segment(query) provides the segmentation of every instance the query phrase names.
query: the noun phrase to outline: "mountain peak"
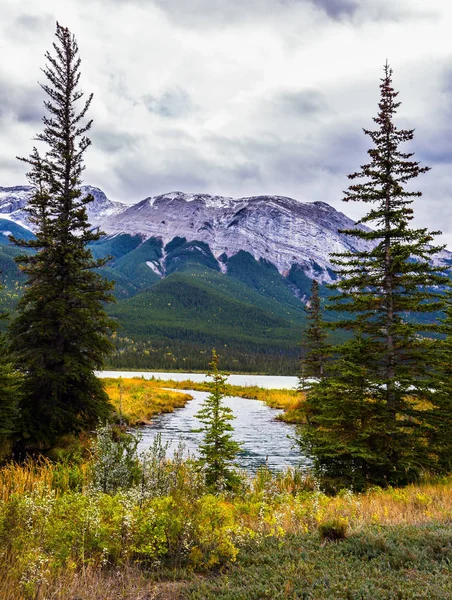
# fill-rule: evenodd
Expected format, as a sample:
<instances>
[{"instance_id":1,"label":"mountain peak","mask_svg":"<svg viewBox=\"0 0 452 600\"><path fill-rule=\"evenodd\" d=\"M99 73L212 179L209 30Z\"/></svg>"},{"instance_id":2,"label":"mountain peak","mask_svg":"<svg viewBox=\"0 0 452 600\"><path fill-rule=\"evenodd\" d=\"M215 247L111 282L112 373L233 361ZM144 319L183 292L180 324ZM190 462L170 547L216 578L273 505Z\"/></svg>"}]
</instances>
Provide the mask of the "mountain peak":
<instances>
[{"instance_id":1,"label":"mountain peak","mask_svg":"<svg viewBox=\"0 0 452 600\"><path fill-rule=\"evenodd\" d=\"M20 186L0 187L0 217L14 221L23 226L29 229L28 214L25 208L33 193L33 186L25 185ZM90 221L93 225L97 225L106 217L117 213L123 211L127 206L119 202L112 202L99 187L84 185L81 189L82 198L91 194L95 200L87 205L88 216Z\"/></svg>"}]
</instances>

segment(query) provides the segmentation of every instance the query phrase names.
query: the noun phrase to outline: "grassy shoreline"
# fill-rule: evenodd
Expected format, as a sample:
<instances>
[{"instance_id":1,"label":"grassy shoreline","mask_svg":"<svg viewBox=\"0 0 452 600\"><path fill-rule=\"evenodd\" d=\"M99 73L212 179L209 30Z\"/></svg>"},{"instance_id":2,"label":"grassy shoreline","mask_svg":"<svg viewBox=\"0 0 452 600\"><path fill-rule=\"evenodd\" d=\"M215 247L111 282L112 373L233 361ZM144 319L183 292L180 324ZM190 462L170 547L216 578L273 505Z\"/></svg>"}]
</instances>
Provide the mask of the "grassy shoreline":
<instances>
[{"instance_id":1,"label":"grassy shoreline","mask_svg":"<svg viewBox=\"0 0 452 600\"><path fill-rule=\"evenodd\" d=\"M105 389L116 412L118 420L124 421L131 427L151 423L153 417L159 414L172 412L177 408L182 408L192 399L192 395L175 392L165 389L159 381L139 378L103 378Z\"/></svg>"},{"instance_id":2,"label":"grassy shoreline","mask_svg":"<svg viewBox=\"0 0 452 600\"><path fill-rule=\"evenodd\" d=\"M304 394L296 390L276 389L269 389L256 386L239 386L230 384L226 384L225 389L227 396L234 396L249 399L253 399L262 401L272 408L281 409L285 412L278 416L277 419L289 423L305 423L305 417L303 409L303 405L305 397ZM196 383L189 380L180 381L168 380L159 380L160 387L186 390L209 391L208 382L203 382Z\"/></svg>"}]
</instances>

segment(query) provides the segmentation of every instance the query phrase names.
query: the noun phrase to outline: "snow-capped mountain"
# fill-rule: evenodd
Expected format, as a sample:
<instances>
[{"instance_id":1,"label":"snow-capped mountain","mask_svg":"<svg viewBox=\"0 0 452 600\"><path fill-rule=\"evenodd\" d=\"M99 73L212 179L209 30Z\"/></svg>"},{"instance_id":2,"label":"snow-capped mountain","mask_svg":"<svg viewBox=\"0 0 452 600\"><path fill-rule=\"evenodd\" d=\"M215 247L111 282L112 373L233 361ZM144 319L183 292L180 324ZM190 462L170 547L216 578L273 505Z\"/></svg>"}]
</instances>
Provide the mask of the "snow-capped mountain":
<instances>
[{"instance_id":1,"label":"snow-capped mountain","mask_svg":"<svg viewBox=\"0 0 452 600\"><path fill-rule=\"evenodd\" d=\"M161 238L164 246L176 236L207 243L224 273L225 259L234 255L241 250L247 251L257 260L266 260L275 265L284 277L294 265L299 265L309 278L315 278L322 282L330 282L332 278L330 254L355 249L369 249L373 243L347 236L338 231L357 226L353 220L324 202L305 202L282 196L260 196L237 198L199 194L187 194L177 191L148 198L108 217L102 221L102 229L110 235L124 233L139 234L145 239L152 237ZM437 255L436 262L452 261L452 253L444 251Z\"/></svg>"},{"instance_id":2,"label":"snow-capped mountain","mask_svg":"<svg viewBox=\"0 0 452 600\"><path fill-rule=\"evenodd\" d=\"M295 264L300 264L307 275L319 277L323 281L331 280L328 271L331 267L329 254L350 249L358 243L360 248L368 247L367 242L353 240L349 237L339 233L339 229L349 228L354 225L353 221L324 202L303 203L288 197L276 196L264 196L233 198L203 194L185 194L181 192L173 192L146 199L106 218L102 223L102 230L111 235L122 233L139 234L145 239L152 237L161 238L164 246L176 236L207 243L222 267L225 257L231 257L241 250L249 252L257 260L262 259L273 263L283 275Z\"/></svg>"},{"instance_id":3,"label":"snow-capped mountain","mask_svg":"<svg viewBox=\"0 0 452 600\"><path fill-rule=\"evenodd\" d=\"M30 228L28 220L28 215L24 209L32 194L33 186L15 186L13 187L0 187L0 217L9 219L25 227ZM82 197L86 197L89 193L93 195L94 201L88 205L88 214L91 222L97 224L107 216L123 210L126 206L119 202L114 202L108 199L103 191L96 187L87 185L81 187Z\"/></svg>"},{"instance_id":4,"label":"snow-capped mountain","mask_svg":"<svg viewBox=\"0 0 452 600\"><path fill-rule=\"evenodd\" d=\"M162 255L158 259L146 260L145 264L160 276L165 274L165 246L176 237L207 244L221 271L227 272L227 260L241 251L246 251L256 259L271 262L284 277L297 264L309 278L316 278L322 282L330 282L332 277L330 254L355 249L363 250L370 248L371 243L353 238L338 231L356 226L354 221L328 204L321 202L303 202L283 196L262 196L234 198L204 194L188 194L181 192L173 192L147 198L133 205L127 205L109 200L99 187L83 186L82 195L91 193L96 200L87 206L91 225L98 226L111 237L121 234L138 235L144 240L155 238L161 239ZM31 192L29 185L9 188L0 188L0 215L27 226L25 206ZM452 261L452 253L445 251L438 256L438 262Z\"/></svg>"}]
</instances>

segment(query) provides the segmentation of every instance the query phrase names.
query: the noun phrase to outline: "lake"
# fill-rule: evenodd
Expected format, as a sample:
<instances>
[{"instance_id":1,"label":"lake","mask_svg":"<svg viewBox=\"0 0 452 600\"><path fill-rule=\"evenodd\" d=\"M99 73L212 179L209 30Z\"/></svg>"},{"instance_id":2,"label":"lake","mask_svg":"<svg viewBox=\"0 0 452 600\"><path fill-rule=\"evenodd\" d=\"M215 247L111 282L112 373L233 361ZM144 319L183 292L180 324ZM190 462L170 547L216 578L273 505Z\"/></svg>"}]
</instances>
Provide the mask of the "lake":
<instances>
[{"instance_id":1,"label":"lake","mask_svg":"<svg viewBox=\"0 0 452 600\"><path fill-rule=\"evenodd\" d=\"M289 437L295 435L295 426L275 420L276 416L284 411L270 408L262 401L231 397L226 397L223 402L234 411L235 420L231 422L234 428L233 436L235 440L242 443L242 450L237 461L239 466L252 473L262 466L267 465L273 471L278 471L290 466L309 466L309 460L302 455ZM195 455L202 437L202 433L194 433L193 429L199 428L201 424L195 416L204 400L207 396L206 392L184 390L194 398L182 408L155 417L153 423L140 429L142 438L138 449L144 450L151 445L157 433L161 433L162 441L170 443L169 452L175 450L180 440L185 446L186 454ZM228 379L229 383L237 385L258 385L265 388L290 389L296 386L297 378L293 377L249 375L231 375ZM198 382L205 381L206 376L202 374L175 373L130 372L102 371L98 376L105 377L138 377L164 379L171 379L179 381L188 379Z\"/></svg>"},{"instance_id":2,"label":"lake","mask_svg":"<svg viewBox=\"0 0 452 600\"><path fill-rule=\"evenodd\" d=\"M269 389L295 389L298 381L296 376L278 376L233 374L229 376L227 381L232 385L245 386L257 386ZM179 372L173 373L152 372L140 371L101 371L96 373L100 377L111 377L115 378L120 377L126 378L139 377L143 377L146 379L158 379L179 381L190 380L197 383L206 381L206 374L198 373L183 373Z\"/></svg>"}]
</instances>

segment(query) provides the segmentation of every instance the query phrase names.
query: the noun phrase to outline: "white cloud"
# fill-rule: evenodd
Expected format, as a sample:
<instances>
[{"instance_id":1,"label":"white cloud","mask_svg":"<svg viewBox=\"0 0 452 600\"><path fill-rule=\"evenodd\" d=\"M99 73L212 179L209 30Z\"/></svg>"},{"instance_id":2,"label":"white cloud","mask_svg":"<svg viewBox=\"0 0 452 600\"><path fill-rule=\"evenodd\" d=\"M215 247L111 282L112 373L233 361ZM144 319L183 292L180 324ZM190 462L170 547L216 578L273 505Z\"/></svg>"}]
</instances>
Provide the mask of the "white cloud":
<instances>
[{"instance_id":1,"label":"white cloud","mask_svg":"<svg viewBox=\"0 0 452 600\"><path fill-rule=\"evenodd\" d=\"M452 7L441 0L431 0L427 5L422 0L283 0L39 0L33 3L0 0L2 15L0 26L3 55L9 57L0 69L0 117L2 125L0 144L0 185L24 183L25 166L14 159L16 155L28 155L39 127L41 96L36 80L43 80L44 53L52 47L55 20L69 27L77 37L82 59L82 89L95 94L90 115L94 120L84 180L105 190L111 198L133 202L152 194L178 189L189 192L203 191L234 196L273 193L289 195L303 200L323 200L356 217L363 213L363 207L341 204L342 192L348 185L346 176L366 160L367 141L361 127L371 127L377 104L382 65L387 57L393 66L395 87L400 90L400 124L417 128L413 150L434 169L417 183L425 193L415 206L418 225L444 229L448 241L452 243L452 220L448 220L452 154L450 140L452 53L450 46Z\"/></svg>"}]
</instances>

